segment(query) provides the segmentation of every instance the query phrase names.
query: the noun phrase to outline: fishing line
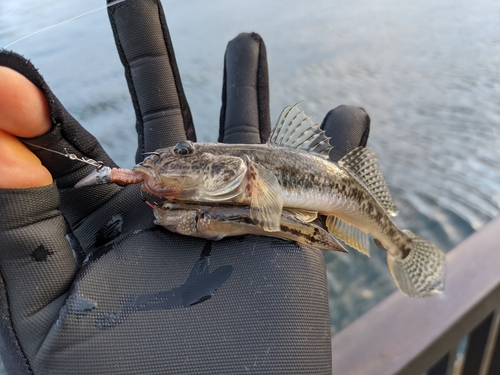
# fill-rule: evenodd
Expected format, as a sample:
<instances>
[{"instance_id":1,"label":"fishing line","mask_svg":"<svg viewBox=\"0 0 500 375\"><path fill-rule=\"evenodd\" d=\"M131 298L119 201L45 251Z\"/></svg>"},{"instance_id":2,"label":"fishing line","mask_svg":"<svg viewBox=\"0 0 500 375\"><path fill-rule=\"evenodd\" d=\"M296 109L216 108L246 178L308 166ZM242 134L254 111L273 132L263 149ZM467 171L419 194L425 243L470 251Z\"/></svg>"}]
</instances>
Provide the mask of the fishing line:
<instances>
[{"instance_id":1,"label":"fishing line","mask_svg":"<svg viewBox=\"0 0 500 375\"><path fill-rule=\"evenodd\" d=\"M37 145L28 142L22 141L26 144L36 148L42 149L46 151L60 155L70 159L70 160L74 160L78 161L94 166L98 170L102 169L104 165L105 164L101 161L97 161L93 159L84 157L83 156L79 158L79 157L74 154L68 153L66 149L65 148L65 153L60 152L55 150L53 150Z\"/></svg>"},{"instance_id":2,"label":"fishing line","mask_svg":"<svg viewBox=\"0 0 500 375\"><path fill-rule=\"evenodd\" d=\"M52 25L41 29L31 33L3 47L3 49L5 49L25 39L34 35L50 29L55 27L77 19L102 10L122 2L127 1L125 0L114 0L105 6L95 9L79 15L63 21Z\"/></svg>"}]
</instances>

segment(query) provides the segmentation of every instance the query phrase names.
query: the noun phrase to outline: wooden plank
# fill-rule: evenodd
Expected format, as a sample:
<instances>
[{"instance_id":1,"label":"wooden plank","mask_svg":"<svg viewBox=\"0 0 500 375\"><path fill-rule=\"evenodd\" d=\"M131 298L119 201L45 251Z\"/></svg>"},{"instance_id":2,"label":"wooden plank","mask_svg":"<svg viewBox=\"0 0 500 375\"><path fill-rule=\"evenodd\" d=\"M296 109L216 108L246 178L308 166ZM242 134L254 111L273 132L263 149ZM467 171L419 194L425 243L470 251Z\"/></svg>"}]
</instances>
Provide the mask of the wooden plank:
<instances>
[{"instance_id":1,"label":"wooden plank","mask_svg":"<svg viewBox=\"0 0 500 375\"><path fill-rule=\"evenodd\" d=\"M363 375L422 374L441 358L478 324L500 305L500 218L496 218L460 244L447 254L447 273L444 293L423 299L409 298L396 292L332 338L332 365L334 375Z\"/></svg>"}]
</instances>

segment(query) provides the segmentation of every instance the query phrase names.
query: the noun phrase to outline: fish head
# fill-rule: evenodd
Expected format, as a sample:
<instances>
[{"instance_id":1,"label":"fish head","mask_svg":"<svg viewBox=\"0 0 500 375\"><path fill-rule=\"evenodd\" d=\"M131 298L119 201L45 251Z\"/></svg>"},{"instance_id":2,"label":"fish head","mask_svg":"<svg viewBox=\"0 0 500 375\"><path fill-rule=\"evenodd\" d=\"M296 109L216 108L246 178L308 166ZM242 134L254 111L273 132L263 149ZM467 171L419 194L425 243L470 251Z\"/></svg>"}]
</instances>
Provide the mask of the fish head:
<instances>
[{"instance_id":1,"label":"fish head","mask_svg":"<svg viewBox=\"0 0 500 375\"><path fill-rule=\"evenodd\" d=\"M216 155L206 151L196 143L184 141L173 147L158 150L141 163L134 167L134 172L141 173L144 177L143 189L151 195L198 201L216 201L230 198L236 196L242 191L247 169L245 161L241 158L229 155Z\"/></svg>"}]
</instances>

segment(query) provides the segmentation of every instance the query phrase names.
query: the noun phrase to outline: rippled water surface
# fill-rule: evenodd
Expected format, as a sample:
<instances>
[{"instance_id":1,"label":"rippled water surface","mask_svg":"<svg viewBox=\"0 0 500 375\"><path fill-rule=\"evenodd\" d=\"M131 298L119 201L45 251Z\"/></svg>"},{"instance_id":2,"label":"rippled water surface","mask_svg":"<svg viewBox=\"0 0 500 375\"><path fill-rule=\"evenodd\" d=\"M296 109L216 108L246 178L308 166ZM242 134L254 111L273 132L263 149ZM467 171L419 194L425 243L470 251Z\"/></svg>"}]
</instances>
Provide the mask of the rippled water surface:
<instances>
[{"instance_id":1,"label":"rippled water surface","mask_svg":"<svg viewBox=\"0 0 500 375\"><path fill-rule=\"evenodd\" d=\"M437 0L425 3L392 0L290 1L257 1L244 3L228 1L163 1L185 89L192 110L200 141L216 141L218 132L223 55L227 42L240 32L256 31L261 34L267 45L270 70L271 114L275 120L284 106L303 100L303 107L319 123L328 110L341 104L361 106L371 115L370 145L376 152L400 212L397 222L400 227L410 229L448 250L499 213L500 201L500 6L498 2ZM105 11L100 11L34 35L9 47L31 59L72 114L96 136L120 165L133 166L135 142L134 116ZM332 335L396 289L381 251L374 248L370 259L354 252L347 255L326 254L330 290ZM0 0L0 47L32 32L102 6L104 1L89 0L83 1Z\"/></svg>"}]
</instances>

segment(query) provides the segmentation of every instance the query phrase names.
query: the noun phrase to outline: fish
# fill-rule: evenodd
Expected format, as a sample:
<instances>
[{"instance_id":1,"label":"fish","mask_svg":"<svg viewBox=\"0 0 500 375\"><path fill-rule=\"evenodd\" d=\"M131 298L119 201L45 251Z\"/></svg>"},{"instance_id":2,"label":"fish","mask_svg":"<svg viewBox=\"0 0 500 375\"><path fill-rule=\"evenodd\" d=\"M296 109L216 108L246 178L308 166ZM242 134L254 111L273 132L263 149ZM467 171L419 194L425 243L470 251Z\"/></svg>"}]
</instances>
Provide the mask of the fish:
<instances>
[{"instance_id":1,"label":"fish","mask_svg":"<svg viewBox=\"0 0 500 375\"><path fill-rule=\"evenodd\" d=\"M327 230L346 244L369 256L369 235L373 236L376 246L385 251L389 269L399 289L405 294L412 297L424 297L443 292L446 260L442 250L408 230L400 230L390 217L398 214L376 156L370 148L362 147L355 148L336 163L328 157L332 147L324 131L295 104L283 110L266 144L233 144L180 142L175 146L157 150L131 170L119 169L97 172L98 177L89 175L74 187L90 186L97 183L143 183L142 188L148 194L164 198L168 201L248 206L251 219L255 225L267 232L279 232L283 209L292 210L298 215L313 212L324 217Z\"/></svg>"},{"instance_id":2,"label":"fish","mask_svg":"<svg viewBox=\"0 0 500 375\"><path fill-rule=\"evenodd\" d=\"M268 232L253 223L250 217L250 210L248 206L220 205L202 205L195 203L179 203L166 201L160 204L149 204L153 209L155 219L154 223L178 234L203 238L213 240L219 240L227 236L253 235L274 237L295 242L304 247L311 247L323 250L348 252L335 237L325 229L320 220L310 218L300 218L292 211L283 210L280 220L280 230L275 232Z\"/></svg>"}]
</instances>

